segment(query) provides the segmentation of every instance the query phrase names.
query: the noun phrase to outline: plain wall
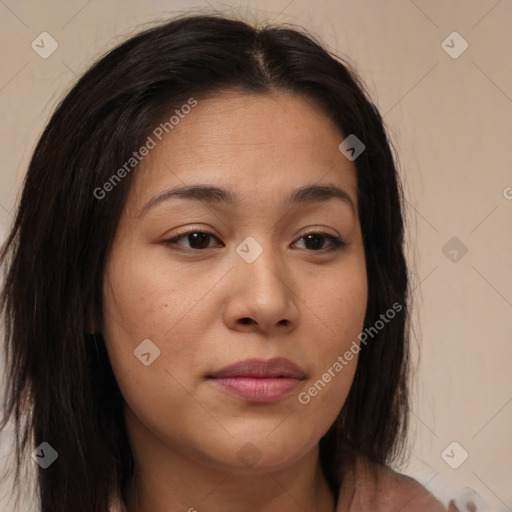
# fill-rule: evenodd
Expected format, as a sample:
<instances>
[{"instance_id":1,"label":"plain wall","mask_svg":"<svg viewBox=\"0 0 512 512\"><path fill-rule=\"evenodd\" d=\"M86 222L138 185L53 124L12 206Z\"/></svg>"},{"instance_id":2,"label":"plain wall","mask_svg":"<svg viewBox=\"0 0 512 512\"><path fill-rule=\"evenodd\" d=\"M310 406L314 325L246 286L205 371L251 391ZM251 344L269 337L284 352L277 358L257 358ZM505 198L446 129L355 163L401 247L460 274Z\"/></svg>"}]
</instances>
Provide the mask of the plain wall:
<instances>
[{"instance_id":1,"label":"plain wall","mask_svg":"<svg viewBox=\"0 0 512 512\"><path fill-rule=\"evenodd\" d=\"M29 159L37 139L55 106L72 84L103 52L150 23L185 11L215 8L227 14L233 13L264 21L295 23L304 26L356 67L384 118L397 151L408 204L408 253L415 272L413 324L417 339L412 345L416 361L420 349L411 419L411 461L402 471L415 477L445 502L466 487L474 489L493 511L512 510L512 379L510 370L512 351L512 159L511 152L512 118L512 2L508 0L424 1L291 0L238 2L138 1L7 1L0 3L0 110L1 114L0 235L8 230ZM31 48L31 42L45 30L58 42L58 49L45 60ZM454 440L470 454L466 461L455 470L440 455ZM458 32L470 46L455 59L442 48L444 39L452 54L463 47L453 32ZM5 432L0 439L0 458L9 451L12 436ZM0 510L11 511L2 497L9 485L0 490ZM448 457L456 463L462 452L458 446ZM462 258L462 244L468 249Z\"/></svg>"}]
</instances>

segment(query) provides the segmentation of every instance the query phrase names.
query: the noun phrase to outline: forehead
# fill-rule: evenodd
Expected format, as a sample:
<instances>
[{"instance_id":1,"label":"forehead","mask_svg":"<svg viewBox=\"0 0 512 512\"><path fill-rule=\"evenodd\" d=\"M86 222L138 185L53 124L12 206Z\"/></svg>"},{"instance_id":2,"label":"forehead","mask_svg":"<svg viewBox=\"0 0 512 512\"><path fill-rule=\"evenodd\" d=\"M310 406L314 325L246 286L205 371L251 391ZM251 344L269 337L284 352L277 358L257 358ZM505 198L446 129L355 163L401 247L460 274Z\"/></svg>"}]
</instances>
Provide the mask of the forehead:
<instances>
[{"instance_id":1,"label":"forehead","mask_svg":"<svg viewBox=\"0 0 512 512\"><path fill-rule=\"evenodd\" d=\"M344 136L329 117L312 99L287 92L276 91L263 94L241 93L233 91L223 91L204 99L199 99L193 108L180 110L179 106L168 117L176 113L172 127L168 124L160 139L152 135L156 145L137 169L130 202L137 208L149 198L167 188L198 183L214 183L224 188L230 188L243 197L278 199L282 195L289 195L290 189L305 185L331 183L344 188L357 203L355 165L339 151L338 147Z\"/></svg>"}]
</instances>

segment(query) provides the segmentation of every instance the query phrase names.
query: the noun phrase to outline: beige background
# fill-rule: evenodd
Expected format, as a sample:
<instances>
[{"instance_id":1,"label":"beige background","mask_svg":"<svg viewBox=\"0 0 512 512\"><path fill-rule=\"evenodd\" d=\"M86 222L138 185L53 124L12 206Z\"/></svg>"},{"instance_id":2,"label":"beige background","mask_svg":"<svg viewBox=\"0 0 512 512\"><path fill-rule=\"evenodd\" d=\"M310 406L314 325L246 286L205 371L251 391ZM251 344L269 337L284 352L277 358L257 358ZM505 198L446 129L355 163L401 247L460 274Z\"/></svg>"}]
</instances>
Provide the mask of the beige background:
<instances>
[{"instance_id":1,"label":"beige background","mask_svg":"<svg viewBox=\"0 0 512 512\"><path fill-rule=\"evenodd\" d=\"M512 221L512 158L510 153L512 129L512 0L428 1L285 0L240 2L138 1L30 1L0 0L0 110L1 114L0 233L8 229L30 155L50 113L75 80L102 53L143 26L187 10L213 9L267 21L301 24L355 64L385 120L398 153L409 205L408 216L409 255L416 268L414 324L421 348L412 418L410 464L401 470L418 479L444 501L459 495L466 486L472 488L492 511L512 511L512 380L510 367L512 352ZM45 60L31 48L31 42L45 30L58 42L58 49ZM453 59L443 48L442 42L456 30L469 45L465 52ZM440 456L453 440L461 445L447 451L452 466L466 449L470 456L455 470ZM8 452L12 435L5 433L0 438L0 457ZM452 53L462 50L462 41L451 35L446 41ZM459 247L442 248L454 236L468 248L463 257ZM9 484L0 489L0 510L11 511L3 498Z\"/></svg>"}]
</instances>

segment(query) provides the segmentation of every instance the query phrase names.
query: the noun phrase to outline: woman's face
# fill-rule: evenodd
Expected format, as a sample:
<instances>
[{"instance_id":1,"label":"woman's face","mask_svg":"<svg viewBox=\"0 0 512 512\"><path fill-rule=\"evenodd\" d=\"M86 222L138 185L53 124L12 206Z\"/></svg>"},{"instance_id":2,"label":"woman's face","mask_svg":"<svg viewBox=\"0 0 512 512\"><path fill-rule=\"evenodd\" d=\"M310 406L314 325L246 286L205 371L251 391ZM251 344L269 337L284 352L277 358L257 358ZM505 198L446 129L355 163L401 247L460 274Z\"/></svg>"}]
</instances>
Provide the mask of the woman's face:
<instances>
[{"instance_id":1,"label":"woman's face","mask_svg":"<svg viewBox=\"0 0 512 512\"><path fill-rule=\"evenodd\" d=\"M179 121L150 135L155 143L137 169L105 269L102 330L115 375L126 402L125 415L130 437L158 456L174 456L227 469L254 471L283 469L315 451L322 435L329 429L346 400L356 368L357 355L350 360L343 355L356 345L363 323L367 299L367 281L363 243L358 216L355 166L337 148L345 137L316 105L291 93L277 92L261 95L226 92L179 110ZM197 186L222 188L221 192L172 195L170 190ZM336 187L342 191L332 195L332 189L310 190L289 201L303 187ZM329 237L339 238L348 245L337 248ZM273 360L284 357L290 364ZM247 362L223 371L227 366Z\"/></svg>"}]
</instances>

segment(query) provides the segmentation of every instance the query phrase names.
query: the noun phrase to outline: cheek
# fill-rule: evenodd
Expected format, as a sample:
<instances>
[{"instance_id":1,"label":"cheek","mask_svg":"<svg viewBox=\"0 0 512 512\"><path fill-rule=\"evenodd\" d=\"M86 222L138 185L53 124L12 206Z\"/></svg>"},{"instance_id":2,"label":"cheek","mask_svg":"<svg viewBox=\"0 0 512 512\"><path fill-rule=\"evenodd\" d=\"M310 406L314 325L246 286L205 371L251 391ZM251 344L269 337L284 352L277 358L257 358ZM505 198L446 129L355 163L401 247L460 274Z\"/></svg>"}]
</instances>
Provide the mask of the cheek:
<instances>
[{"instance_id":1,"label":"cheek","mask_svg":"<svg viewBox=\"0 0 512 512\"><path fill-rule=\"evenodd\" d=\"M367 285L365 268L360 265L355 265L350 272L344 272L331 280L313 295L309 294L311 309L315 303L317 322L319 331L308 351L310 360L315 361L313 373L298 398L299 403L309 410L307 414L312 418L317 418L317 424L323 426L324 433L335 419L342 407L350 390L356 369L360 347L359 336L363 328L367 302Z\"/></svg>"},{"instance_id":2,"label":"cheek","mask_svg":"<svg viewBox=\"0 0 512 512\"><path fill-rule=\"evenodd\" d=\"M133 342L147 338L163 340L167 332L169 335L182 322L187 322L187 318L201 299L205 288L210 286L206 275L203 287L190 286L190 276L183 272L183 268L163 261L159 258L138 257L136 251L124 251L130 258L116 257L112 258L106 268L104 290L104 307L107 314L105 319L107 326L121 331L120 338L130 338Z\"/></svg>"},{"instance_id":3,"label":"cheek","mask_svg":"<svg viewBox=\"0 0 512 512\"><path fill-rule=\"evenodd\" d=\"M172 338L172 330L190 307L189 303L194 301L193 291L183 292L175 273L166 272L153 262L149 262L137 257L137 251L126 251L112 254L106 265L103 291L104 303L103 333L114 372L118 378L129 372L133 379L146 379L155 374L155 369L161 356L167 354L168 348L163 342L165 337ZM131 258L125 258L122 254L129 254ZM150 363L149 367L144 363Z\"/></svg>"},{"instance_id":4,"label":"cheek","mask_svg":"<svg viewBox=\"0 0 512 512\"><path fill-rule=\"evenodd\" d=\"M356 264L350 271L341 273L338 277L335 276L316 293L316 302L319 312L318 316L323 320L323 328L327 335L323 339L322 349L329 354L342 350L354 340L360 333L363 327L367 304L367 285L365 269Z\"/></svg>"},{"instance_id":5,"label":"cheek","mask_svg":"<svg viewBox=\"0 0 512 512\"><path fill-rule=\"evenodd\" d=\"M197 367L197 361L201 356L200 345L202 324L197 321L197 305L204 294L204 288L186 285L188 278L181 272L166 268L154 261L147 263L134 257L127 260L112 258L106 268L104 290L104 321L103 332L111 365L121 392L128 406L144 424L152 425L158 417L158 424L164 425L179 424L173 414L177 407L188 413L183 418L201 414L201 409L191 398L187 390L193 387L191 368ZM208 288L215 284L206 282Z\"/></svg>"},{"instance_id":6,"label":"cheek","mask_svg":"<svg viewBox=\"0 0 512 512\"><path fill-rule=\"evenodd\" d=\"M155 390L175 395L178 402L183 388L192 389L194 373L191 369L204 368L204 361L208 354L204 346L209 325L213 324L218 316L219 304L211 298L216 292L215 288L220 278L218 272L200 272L193 266L176 265L167 259L147 253L140 254L134 249L121 252L110 259L106 267L104 290L104 335L112 367L121 387L126 385L126 393L132 395L132 390L138 397L138 389ZM148 367L137 356L150 352L149 360L153 361ZM221 277L226 269L220 269ZM158 356L153 359L153 352Z\"/></svg>"}]
</instances>

